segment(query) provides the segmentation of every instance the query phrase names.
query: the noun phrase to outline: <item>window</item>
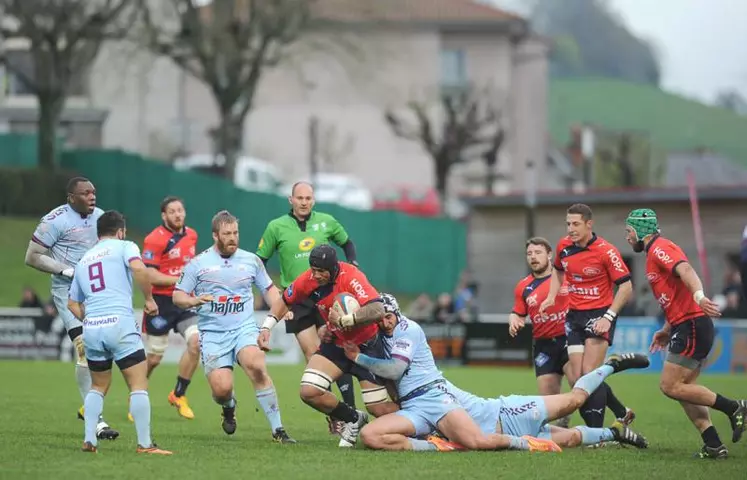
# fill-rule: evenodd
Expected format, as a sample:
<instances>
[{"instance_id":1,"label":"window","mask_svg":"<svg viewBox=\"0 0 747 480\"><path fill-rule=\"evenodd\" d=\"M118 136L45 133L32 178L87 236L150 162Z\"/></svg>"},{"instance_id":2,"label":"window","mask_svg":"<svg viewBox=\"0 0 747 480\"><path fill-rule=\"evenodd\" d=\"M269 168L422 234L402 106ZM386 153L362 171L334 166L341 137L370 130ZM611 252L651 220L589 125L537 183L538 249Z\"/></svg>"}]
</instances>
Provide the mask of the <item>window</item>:
<instances>
[{"instance_id":1,"label":"window","mask_svg":"<svg viewBox=\"0 0 747 480\"><path fill-rule=\"evenodd\" d=\"M467 83L466 58L464 51L460 49L445 49L441 51L441 86L448 88L459 88L464 87Z\"/></svg>"},{"instance_id":2,"label":"window","mask_svg":"<svg viewBox=\"0 0 747 480\"><path fill-rule=\"evenodd\" d=\"M0 66L0 74L2 93L6 96L27 96L34 95L33 90L24 82L24 78L34 79L35 75L35 70L32 57L28 50L16 49L6 50L7 62L13 68L3 65ZM87 91L86 86L86 78L87 76L85 72L79 72L72 78L72 84L69 91L69 96L85 96Z\"/></svg>"}]
</instances>

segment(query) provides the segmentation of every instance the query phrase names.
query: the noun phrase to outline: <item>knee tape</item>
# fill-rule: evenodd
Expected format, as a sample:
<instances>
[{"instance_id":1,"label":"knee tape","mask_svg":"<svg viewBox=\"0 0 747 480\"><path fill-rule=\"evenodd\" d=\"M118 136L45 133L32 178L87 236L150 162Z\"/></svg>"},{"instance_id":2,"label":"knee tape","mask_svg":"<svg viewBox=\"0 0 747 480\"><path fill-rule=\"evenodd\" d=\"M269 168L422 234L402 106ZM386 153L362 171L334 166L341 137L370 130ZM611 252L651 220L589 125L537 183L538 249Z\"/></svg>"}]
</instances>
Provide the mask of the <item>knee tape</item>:
<instances>
[{"instance_id":1,"label":"knee tape","mask_svg":"<svg viewBox=\"0 0 747 480\"><path fill-rule=\"evenodd\" d=\"M74 346L76 351L76 358L77 356L76 363L80 366L87 367L88 365L85 355L85 351L83 343L83 339L82 335L78 335L73 341Z\"/></svg>"},{"instance_id":2,"label":"knee tape","mask_svg":"<svg viewBox=\"0 0 747 480\"><path fill-rule=\"evenodd\" d=\"M191 326L187 327L183 333L183 338L188 342L193 335L198 335L199 331L197 325L189 325Z\"/></svg>"},{"instance_id":3,"label":"knee tape","mask_svg":"<svg viewBox=\"0 0 747 480\"><path fill-rule=\"evenodd\" d=\"M364 403L366 406L378 404L388 402L389 398L386 387L383 386L369 389L362 389L362 396Z\"/></svg>"},{"instance_id":4,"label":"knee tape","mask_svg":"<svg viewBox=\"0 0 747 480\"><path fill-rule=\"evenodd\" d=\"M584 345L569 345L567 348L568 353L571 354L583 354L584 352Z\"/></svg>"},{"instance_id":5,"label":"knee tape","mask_svg":"<svg viewBox=\"0 0 747 480\"><path fill-rule=\"evenodd\" d=\"M307 385L323 391L328 391L331 389L332 379L329 375L321 371L313 369L306 369L303 374L301 380L301 385Z\"/></svg>"},{"instance_id":6,"label":"knee tape","mask_svg":"<svg viewBox=\"0 0 747 480\"><path fill-rule=\"evenodd\" d=\"M144 341L145 348L147 354L152 355L163 356L168 346L168 335L156 336L150 335L146 335Z\"/></svg>"}]
</instances>

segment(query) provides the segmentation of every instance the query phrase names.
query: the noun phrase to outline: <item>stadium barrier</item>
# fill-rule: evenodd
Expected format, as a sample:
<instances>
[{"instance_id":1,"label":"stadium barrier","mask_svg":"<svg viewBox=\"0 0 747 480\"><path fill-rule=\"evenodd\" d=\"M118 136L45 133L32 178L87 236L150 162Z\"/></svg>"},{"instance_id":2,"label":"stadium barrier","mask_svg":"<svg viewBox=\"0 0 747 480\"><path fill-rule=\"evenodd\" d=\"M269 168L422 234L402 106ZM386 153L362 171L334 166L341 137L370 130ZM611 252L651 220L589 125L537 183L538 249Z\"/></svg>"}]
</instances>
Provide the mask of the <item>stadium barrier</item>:
<instances>
[{"instance_id":1,"label":"stadium barrier","mask_svg":"<svg viewBox=\"0 0 747 480\"><path fill-rule=\"evenodd\" d=\"M528 367L532 365L532 349L531 328L525 328L513 339L508 334L508 315L485 315L480 315L480 322L448 324L420 321L435 357L441 365L492 365ZM0 359L54 360L73 361L72 346L58 318L52 319L44 315L41 309L0 308ZM715 340L704 371L708 373L745 373L747 369L747 320L717 320ZM662 325L655 317L619 317L611 353L632 352L647 353L654 332ZM271 340L272 351L267 356L267 364L298 364L303 362L303 356L293 335L285 333L284 325L274 328ZM169 337L169 347L163 359L164 363L177 363L186 346L182 337L172 332ZM665 353L651 354L651 367L640 372L658 372L662 369ZM254 318L260 323L267 312L257 311ZM138 321L142 318L142 310L135 313Z\"/></svg>"}]
</instances>

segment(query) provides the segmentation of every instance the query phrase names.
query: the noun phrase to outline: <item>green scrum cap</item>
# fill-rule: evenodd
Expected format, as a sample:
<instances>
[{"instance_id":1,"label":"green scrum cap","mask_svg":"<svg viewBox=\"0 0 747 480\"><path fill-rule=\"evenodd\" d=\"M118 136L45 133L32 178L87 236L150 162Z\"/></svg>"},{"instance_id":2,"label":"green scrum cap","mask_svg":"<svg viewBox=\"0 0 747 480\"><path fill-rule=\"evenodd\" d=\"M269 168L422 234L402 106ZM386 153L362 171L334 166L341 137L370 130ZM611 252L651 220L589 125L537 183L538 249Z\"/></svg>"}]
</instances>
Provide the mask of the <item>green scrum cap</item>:
<instances>
[{"instance_id":1,"label":"green scrum cap","mask_svg":"<svg viewBox=\"0 0 747 480\"><path fill-rule=\"evenodd\" d=\"M659 232L658 220L655 211L651 209L644 208L631 211L626 220L626 225L630 226L636 233L639 240L641 240L648 235L654 234Z\"/></svg>"}]
</instances>

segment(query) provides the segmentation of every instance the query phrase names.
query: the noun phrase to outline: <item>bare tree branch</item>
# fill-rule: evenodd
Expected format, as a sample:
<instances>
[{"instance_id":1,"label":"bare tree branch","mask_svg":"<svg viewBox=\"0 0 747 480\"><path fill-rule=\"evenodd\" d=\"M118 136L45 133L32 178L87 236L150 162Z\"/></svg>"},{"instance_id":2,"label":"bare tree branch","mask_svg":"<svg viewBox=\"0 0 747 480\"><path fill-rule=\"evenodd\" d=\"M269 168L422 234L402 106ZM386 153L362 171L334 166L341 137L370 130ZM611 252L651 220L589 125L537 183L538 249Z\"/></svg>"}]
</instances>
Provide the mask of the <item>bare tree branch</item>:
<instances>
[{"instance_id":1,"label":"bare tree branch","mask_svg":"<svg viewBox=\"0 0 747 480\"><path fill-rule=\"evenodd\" d=\"M39 103L39 140L40 166L54 168L56 146L56 128L67 96L75 81L87 73L97 56L103 42L112 39L122 39L136 19L136 0L37 0L0 0L0 14L3 20L0 50L0 61L37 96ZM10 60L4 44L7 39L27 39L30 44L29 51L33 66L33 74L23 71Z\"/></svg>"},{"instance_id":2,"label":"bare tree branch","mask_svg":"<svg viewBox=\"0 0 747 480\"><path fill-rule=\"evenodd\" d=\"M289 47L297 42L307 31L310 24L310 8L313 0L214 0L206 6L195 0L172 0L168 2L153 0L140 0L143 10L144 39L148 49L158 55L168 57L178 66L205 84L210 90L219 109L220 125L213 130L216 152L226 156L225 176L232 178L235 165L235 158L241 150L244 119L252 108L259 82L266 69L274 67L282 61Z\"/></svg>"},{"instance_id":3,"label":"bare tree branch","mask_svg":"<svg viewBox=\"0 0 747 480\"><path fill-rule=\"evenodd\" d=\"M465 160L469 153L477 148L482 148L483 158L490 169L494 167L505 137L505 132L500 124L501 114L495 103L494 95L489 89L481 90L470 87L456 92L448 92L441 94L438 104L440 115L429 115L428 101L410 101L406 107L411 121L389 109L385 113L385 119L394 134L401 138L420 143L422 147L433 160L436 174L436 188L443 199L446 195L448 175L453 166Z\"/></svg>"}]
</instances>

